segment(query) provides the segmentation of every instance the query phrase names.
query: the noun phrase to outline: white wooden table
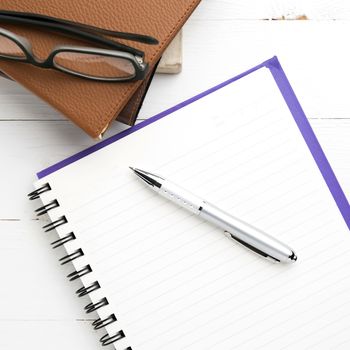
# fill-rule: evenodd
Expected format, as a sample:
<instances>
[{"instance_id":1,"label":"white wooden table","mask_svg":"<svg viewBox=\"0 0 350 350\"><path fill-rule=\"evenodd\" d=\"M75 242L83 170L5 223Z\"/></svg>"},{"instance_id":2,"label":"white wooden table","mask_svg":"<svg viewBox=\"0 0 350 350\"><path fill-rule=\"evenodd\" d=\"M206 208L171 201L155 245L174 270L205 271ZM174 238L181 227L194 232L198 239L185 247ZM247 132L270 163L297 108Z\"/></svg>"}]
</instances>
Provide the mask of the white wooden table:
<instances>
[{"instance_id":1,"label":"white wooden table","mask_svg":"<svg viewBox=\"0 0 350 350\"><path fill-rule=\"evenodd\" d=\"M296 0L292 1L262 0L204 0L184 29L184 70L179 76L156 76L141 114L141 118L146 118L277 54L346 193L350 197L350 99L349 95L350 67L349 35L350 31L350 2L345 0ZM41 231L42 222L38 222L32 212L39 203L30 203L25 196L31 190L36 171L54 163L94 143L87 136L56 112L13 82L0 80L0 195L0 349L82 349L86 350L99 348L98 338L91 328L91 321L82 310L84 303L74 295L74 287L65 277L69 269L59 266L57 260L59 253L49 249L49 238ZM123 128L116 123L108 132L107 136L115 133ZM301 16L309 20L295 20Z\"/></svg>"}]
</instances>

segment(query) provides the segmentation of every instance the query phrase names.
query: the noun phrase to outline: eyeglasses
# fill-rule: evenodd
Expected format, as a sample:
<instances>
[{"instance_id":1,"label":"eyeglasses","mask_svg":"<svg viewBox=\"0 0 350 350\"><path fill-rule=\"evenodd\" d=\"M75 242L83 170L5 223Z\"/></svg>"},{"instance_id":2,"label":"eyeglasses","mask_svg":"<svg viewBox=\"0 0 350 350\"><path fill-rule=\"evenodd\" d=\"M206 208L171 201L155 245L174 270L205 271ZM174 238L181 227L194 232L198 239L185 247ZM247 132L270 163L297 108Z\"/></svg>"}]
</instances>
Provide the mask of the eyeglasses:
<instances>
[{"instance_id":1,"label":"eyeglasses","mask_svg":"<svg viewBox=\"0 0 350 350\"><path fill-rule=\"evenodd\" d=\"M52 30L58 31L65 35L82 39L87 40L99 45L107 46L109 49L103 49L90 47L66 46L61 46L55 47L44 61L38 59L34 55L31 44L27 39L5 29L0 28L0 59L22 62L27 63L43 68L50 69L54 69L64 73L91 80L105 82L128 82L143 79L147 73L148 69L148 64L144 62L144 52L132 47L113 40L108 39L104 35L152 45L159 43L155 38L149 36L138 34L111 31L68 21L35 15L23 14L10 14L0 11L0 22L7 23L24 24L40 26Z\"/></svg>"}]
</instances>

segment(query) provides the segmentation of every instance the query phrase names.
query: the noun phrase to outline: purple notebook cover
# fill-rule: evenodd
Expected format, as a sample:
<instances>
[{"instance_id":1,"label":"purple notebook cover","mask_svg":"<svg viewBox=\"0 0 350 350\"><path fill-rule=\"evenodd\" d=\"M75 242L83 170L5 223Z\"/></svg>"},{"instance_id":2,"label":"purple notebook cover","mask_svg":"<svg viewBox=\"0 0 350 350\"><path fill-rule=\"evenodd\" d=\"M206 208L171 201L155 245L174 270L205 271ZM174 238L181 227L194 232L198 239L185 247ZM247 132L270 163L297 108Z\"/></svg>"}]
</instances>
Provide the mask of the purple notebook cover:
<instances>
[{"instance_id":1,"label":"purple notebook cover","mask_svg":"<svg viewBox=\"0 0 350 350\"><path fill-rule=\"evenodd\" d=\"M272 58L243 73L232 78L185 101L169 109L164 111L141 123L107 139L72 156L48 168L43 170L37 174L39 179L43 178L94 152L107 146L130 134L135 132L180 109L224 87L253 72L262 68L268 68L276 82L303 137L334 199L349 229L350 229L350 205L329 163L297 98L276 56Z\"/></svg>"}]
</instances>

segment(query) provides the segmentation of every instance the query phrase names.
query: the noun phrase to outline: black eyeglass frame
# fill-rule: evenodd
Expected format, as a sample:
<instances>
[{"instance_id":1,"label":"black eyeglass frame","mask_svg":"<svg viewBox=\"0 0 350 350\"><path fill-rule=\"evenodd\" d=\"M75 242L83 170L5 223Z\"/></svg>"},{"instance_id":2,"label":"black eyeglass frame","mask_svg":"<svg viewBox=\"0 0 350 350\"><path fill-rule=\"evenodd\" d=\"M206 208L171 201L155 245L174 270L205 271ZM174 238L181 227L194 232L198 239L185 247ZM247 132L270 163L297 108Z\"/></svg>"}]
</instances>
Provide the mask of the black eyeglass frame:
<instances>
[{"instance_id":1,"label":"black eyeglass frame","mask_svg":"<svg viewBox=\"0 0 350 350\"><path fill-rule=\"evenodd\" d=\"M19 57L11 57L4 55L0 55L0 59L15 60L24 63L28 63L42 68L55 69L64 73L91 80L106 82L126 82L144 79L148 70L148 64L143 62L144 52L135 48L107 38L104 35L115 37L121 39L138 42L150 45L155 45L159 43L157 39L147 35L114 31L56 18L29 13L20 13L0 10L0 22L16 24L25 24L29 25L40 26L50 30L58 31L63 34L68 36L87 40L100 45L107 46L110 50L95 48L75 46L56 46L45 61L40 61L34 56L30 42L27 39L0 27L0 34L15 42L25 53L26 59ZM83 74L55 65L54 58L57 54L63 52L71 52L82 53L121 58L128 60L133 66L135 70L134 76L123 78L111 78L95 77Z\"/></svg>"},{"instance_id":2,"label":"black eyeglass frame","mask_svg":"<svg viewBox=\"0 0 350 350\"><path fill-rule=\"evenodd\" d=\"M0 27L0 35L3 36L12 41L23 51L25 57L4 55L0 53L0 58L5 60L16 61L31 64L40 68L57 70L64 73L91 80L103 82L127 82L144 79L145 76L148 70L148 63L143 62L143 58L124 51L74 46L66 46L64 45L55 47L48 56L46 60L41 61L36 58L33 52L31 43L25 38ZM114 57L124 59L130 62L133 66L135 70L135 74L132 76L123 78L123 77L116 78L96 77L83 74L60 66L55 63L55 56L63 52L70 52L97 55L107 57Z\"/></svg>"}]
</instances>

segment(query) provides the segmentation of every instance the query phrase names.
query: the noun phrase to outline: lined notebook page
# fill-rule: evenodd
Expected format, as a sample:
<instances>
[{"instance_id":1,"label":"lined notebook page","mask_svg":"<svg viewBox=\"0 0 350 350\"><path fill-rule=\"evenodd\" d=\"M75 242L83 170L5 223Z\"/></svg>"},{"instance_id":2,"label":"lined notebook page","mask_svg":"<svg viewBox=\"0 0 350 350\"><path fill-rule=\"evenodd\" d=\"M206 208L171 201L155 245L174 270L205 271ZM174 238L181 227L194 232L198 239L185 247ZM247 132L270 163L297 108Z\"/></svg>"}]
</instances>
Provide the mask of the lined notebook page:
<instances>
[{"instance_id":1,"label":"lined notebook page","mask_svg":"<svg viewBox=\"0 0 350 350\"><path fill-rule=\"evenodd\" d=\"M77 239L75 245L82 248L102 289L92 294L93 300L105 295L119 322L107 328L111 333L122 328L126 335L126 341L115 348L122 349L129 344L133 350L226 349L348 349L350 345L348 327L350 320L350 235L329 191L269 71L262 68L234 83L43 179L41 183L49 181L53 191L43 196L44 201L56 197L62 206L51 213L53 219L64 212L70 224L57 230L61 236L73 229ZM221 231L153 193L128 170L129 165L163 175L290 245L298 254L298 262L292 265L273 264L257 256L225 237ZM108 315L109 309L100 309L101 314ZM91 279L88 274L83 282L88 283Z\"/></svg>"}]
</instances>

